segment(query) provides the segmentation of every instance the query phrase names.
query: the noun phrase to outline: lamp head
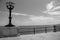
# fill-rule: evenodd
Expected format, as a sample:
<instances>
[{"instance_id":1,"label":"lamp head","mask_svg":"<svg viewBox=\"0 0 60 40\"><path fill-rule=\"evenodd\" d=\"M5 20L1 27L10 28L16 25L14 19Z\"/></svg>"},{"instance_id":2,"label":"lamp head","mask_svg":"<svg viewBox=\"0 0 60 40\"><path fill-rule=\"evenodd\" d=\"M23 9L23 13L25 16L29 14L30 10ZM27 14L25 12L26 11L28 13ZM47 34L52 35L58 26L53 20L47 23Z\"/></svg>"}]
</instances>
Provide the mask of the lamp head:
<instances>
[{"instance_id":1,"label":"lamp head","mask_svg":"<svg viewBox=\"0 0 60 40\"><path fill-rule=\"evenodd\" d=\"M14 8L14 4L16 4L10 1L5 3L7 4L6 5L9 10L12 10Z\"/></svg>"}]
</instances>

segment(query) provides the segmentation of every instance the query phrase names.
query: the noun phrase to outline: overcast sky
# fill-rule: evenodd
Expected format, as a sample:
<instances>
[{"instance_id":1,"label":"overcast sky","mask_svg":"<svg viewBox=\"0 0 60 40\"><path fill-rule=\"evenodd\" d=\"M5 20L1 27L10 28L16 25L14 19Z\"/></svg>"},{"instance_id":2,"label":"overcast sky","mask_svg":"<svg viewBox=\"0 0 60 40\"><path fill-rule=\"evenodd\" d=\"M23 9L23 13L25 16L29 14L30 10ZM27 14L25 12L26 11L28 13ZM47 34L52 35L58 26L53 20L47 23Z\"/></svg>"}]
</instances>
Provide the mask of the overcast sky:
<instances>
[{"instance_id":1,"label":"overcast sky","mask_svg":"<svg viewBox=\"0 0 60 40\"><path fill-rule=\"evenodd\" d=\"M15 7L12 13L12 18L13 16L12 20L12 24L19 25L17 26L26 25L47 25L56 24L60 24L60 1L58 0L10 0L16 4L14 5ZM6 0L1 0L0 3L0 25L4 25L8 24L8 13L9 15L8 10L6 7L6 4L4 4L8 1Z\"/></svg>"}]
</instances>

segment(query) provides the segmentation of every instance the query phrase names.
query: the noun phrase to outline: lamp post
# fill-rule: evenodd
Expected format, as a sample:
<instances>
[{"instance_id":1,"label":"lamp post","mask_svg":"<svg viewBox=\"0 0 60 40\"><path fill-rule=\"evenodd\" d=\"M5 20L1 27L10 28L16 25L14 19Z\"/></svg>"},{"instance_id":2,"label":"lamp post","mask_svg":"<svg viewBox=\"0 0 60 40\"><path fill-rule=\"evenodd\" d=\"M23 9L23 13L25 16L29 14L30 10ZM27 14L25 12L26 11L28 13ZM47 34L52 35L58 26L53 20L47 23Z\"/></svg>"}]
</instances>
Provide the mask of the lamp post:
<instances>
[{"instance_id":1,"label":"lamp post","mask_svg":"<svg viewBox=\"0 0 60 40\"><path fill-rule=\"evenodd\" d=\"M6 2L6 6L9 11L9 24L5 26L8 27L14 27L14 26L11 22L12 20L11 13L14 7L14 3L10 1L8 2Z\"/></svg>"}]
</instances>

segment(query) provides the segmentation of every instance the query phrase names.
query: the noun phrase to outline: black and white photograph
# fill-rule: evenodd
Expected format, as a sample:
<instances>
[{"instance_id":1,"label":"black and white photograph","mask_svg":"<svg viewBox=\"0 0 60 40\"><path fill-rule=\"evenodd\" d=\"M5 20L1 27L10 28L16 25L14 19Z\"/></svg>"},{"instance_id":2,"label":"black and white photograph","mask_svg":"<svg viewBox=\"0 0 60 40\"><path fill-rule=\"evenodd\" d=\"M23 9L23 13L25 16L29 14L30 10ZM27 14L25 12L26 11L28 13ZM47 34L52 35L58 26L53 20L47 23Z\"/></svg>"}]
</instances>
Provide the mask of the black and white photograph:
<instances>
[{"instance_id":1,"label":"black and white photograph","mask_svg":"<svg viewBox=\"0 0 60 40\"><path fill-rule=\"evenodd\" d=\"M60 0L0 0L0 40L60 40Z\"/></svg>"}]
</instances>

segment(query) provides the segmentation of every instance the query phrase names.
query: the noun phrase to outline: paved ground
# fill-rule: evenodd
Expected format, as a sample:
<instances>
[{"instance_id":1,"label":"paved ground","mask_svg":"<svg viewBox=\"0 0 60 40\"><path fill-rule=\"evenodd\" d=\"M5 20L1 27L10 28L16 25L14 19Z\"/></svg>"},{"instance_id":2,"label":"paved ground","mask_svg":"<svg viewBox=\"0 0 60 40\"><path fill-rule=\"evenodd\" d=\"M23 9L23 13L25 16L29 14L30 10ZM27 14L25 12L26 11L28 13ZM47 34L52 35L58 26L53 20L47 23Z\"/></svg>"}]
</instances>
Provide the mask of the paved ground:
<instances>
[{"instance_id":1,"label":"paved ground","mask_svg":"<svg viewBox=\"0 0 60 40\"><path fill-rule=\"evenodd\" d=\"M50 32L48 33L40 33L33 35L35 34L25 35L21 35L17 37L13 37L5 38L0 38L0 40L60 40L60 32Z\"/></svg>"}]
</instances>

